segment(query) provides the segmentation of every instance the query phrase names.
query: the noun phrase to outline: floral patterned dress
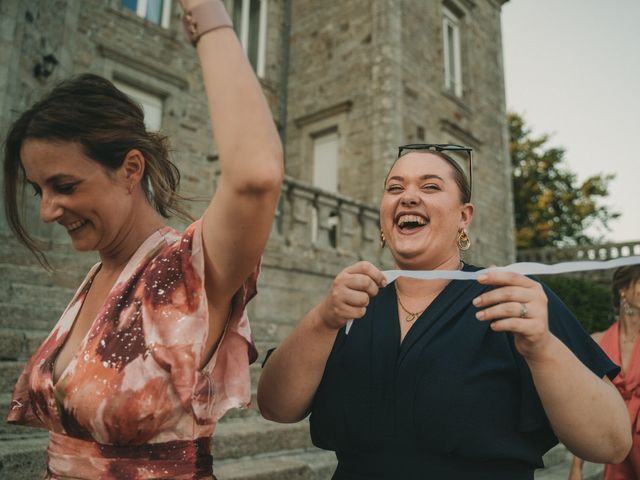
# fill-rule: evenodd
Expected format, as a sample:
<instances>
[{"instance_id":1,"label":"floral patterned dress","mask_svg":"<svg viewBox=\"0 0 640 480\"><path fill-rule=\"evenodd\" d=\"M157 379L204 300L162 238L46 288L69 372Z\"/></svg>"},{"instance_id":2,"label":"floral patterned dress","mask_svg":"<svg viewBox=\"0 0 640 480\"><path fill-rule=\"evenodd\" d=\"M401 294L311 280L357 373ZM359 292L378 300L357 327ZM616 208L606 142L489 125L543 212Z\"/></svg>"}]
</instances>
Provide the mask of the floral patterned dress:
<instances>
[{"instance_id":1,"label":"floral patterned dress","mask_svg":"<svg viewBox=\"0 0 640 480\"><path fill-rule=\"evenodd\" d=\"M212 479L211 439L218 421L228 409L248 405L251 397L249 366L257 357L245 309L246 304L256 293L257 268L233 298L231 312L222 339L210 360L201 368L208 332L208 304L204 287L204 259L200 219L188 227L182 235L168 227L155 232L138 249L123 270L71 361L54 384L53 367L81 307L100 264L92 268L51 333L29 360L16 385L7 420L11 423L46 428L50 433L46 479Z\"/></svg>"}]
</instances>

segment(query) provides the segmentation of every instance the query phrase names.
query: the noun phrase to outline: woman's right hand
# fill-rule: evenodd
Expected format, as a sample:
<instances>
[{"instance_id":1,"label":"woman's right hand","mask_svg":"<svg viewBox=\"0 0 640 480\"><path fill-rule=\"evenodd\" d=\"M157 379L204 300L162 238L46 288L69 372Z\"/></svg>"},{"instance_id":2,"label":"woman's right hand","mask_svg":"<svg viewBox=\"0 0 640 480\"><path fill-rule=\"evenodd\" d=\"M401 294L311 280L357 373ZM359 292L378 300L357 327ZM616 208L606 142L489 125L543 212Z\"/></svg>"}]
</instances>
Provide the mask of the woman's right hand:
<instances>
[{"instance_id":1,"label":"woman's right hand","mask_svg":"<svg viewBox=\"0 0 640 480\"><path fill-rule=\"evenodd\" d=\"M319 318L324 327L337 330L341 328L350 320L361 318L365 313L370 299L378 294L379 288L386 286L386 280L382 272L369 262L363 261L348 267L338 274L334 280L328 294L318 307Z\"/></svg>"}]
</instances>

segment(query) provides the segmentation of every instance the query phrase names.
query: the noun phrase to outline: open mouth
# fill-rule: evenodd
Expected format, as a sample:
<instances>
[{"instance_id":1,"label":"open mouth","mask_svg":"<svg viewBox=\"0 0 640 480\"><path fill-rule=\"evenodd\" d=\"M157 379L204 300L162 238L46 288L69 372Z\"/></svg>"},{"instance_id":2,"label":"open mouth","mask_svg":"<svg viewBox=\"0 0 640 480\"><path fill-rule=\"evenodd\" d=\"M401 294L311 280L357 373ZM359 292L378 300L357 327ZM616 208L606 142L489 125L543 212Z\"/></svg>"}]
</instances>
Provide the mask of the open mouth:
<instances>
[{"instance_id":1,"label":"open mouth","mask_svg":"<svg viewBox=\"0 0 640 480\"><path fill-rule=\"evenodd\" d=\"M88 223L88 220L79 220L77 221L64 226L66 227L68 233L72 233L78 230Z\"/></svg>"},{"instance_id":2,"label":"open mouth","mask_svg":"<svg viewBox=\"0 0 640 480\"><path fill-rule=\"evenodd\" d=\"M428 218L418 215L407 214L403 214L397 218L396 223L401 231L405 233L416 231L427 225L429 221Z\"/></svg>"}]
</instances>

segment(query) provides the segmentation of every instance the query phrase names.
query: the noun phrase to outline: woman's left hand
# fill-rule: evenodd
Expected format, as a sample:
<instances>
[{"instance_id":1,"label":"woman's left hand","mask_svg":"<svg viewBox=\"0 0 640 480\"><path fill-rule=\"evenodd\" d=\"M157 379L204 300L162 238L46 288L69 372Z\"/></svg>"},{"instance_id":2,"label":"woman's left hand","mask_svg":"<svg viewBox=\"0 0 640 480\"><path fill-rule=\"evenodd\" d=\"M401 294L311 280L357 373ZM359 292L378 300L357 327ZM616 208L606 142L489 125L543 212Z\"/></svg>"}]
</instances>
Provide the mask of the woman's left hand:
<instances>
[{"instance_id":1,"label":"woman's left hand","mask_svg":"<svg viewBox=\"0 0 640 480\"><path fill-rule=\"evenodd\" d=\"M520 274L509 272L501 272L495 271L484 274L478 277L478 282L487 285L494 285L498 287L475 298L472 303L480 310L475 314L479 321L491 321L491 328L495 331L508 331L513 333L515 345L520 354L527 359L532 359L541 354L549 343L551 336L548 326L548 300L541 284Z\"/></svg>"}]
</instances>

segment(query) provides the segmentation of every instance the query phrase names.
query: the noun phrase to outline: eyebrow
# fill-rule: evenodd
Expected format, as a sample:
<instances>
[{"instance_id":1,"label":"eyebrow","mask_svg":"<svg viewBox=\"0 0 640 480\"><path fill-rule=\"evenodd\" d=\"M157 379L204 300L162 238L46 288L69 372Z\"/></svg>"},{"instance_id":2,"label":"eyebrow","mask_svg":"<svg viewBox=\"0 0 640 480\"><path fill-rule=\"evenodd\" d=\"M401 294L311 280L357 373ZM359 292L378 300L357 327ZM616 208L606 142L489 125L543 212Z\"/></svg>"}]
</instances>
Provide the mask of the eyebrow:
<instances>
[{"instance_id":1,"label":"eyebrow","mask_svg":"<svg viewBox=\"0 0 640 480\"><path fill-rule=\"evenodd\" d=\"M434 174L425 174L420 177L419 180L422 180L437 179L444 182L444 179L438 175ZM404 177L400 176L392 176L387 179L387 183L388 182L392 180L395 180L403 182L404 181Z\"/></svg>"},{"instance_id":2,"label":"eyebrow","mask_svg":"<svg viewBox=\"0 0 640 480\"><path fill-rule=\"evenodd\" d=\"M62 181L67 180L65 179L75 180L75 179L72 175L68 174L57 174L50 177L46 180L45 179L45 184L53 184ZM28 178L25 178L27 182L33 185L37 185L37 183Z\"/></svg>"}]
</instances>

